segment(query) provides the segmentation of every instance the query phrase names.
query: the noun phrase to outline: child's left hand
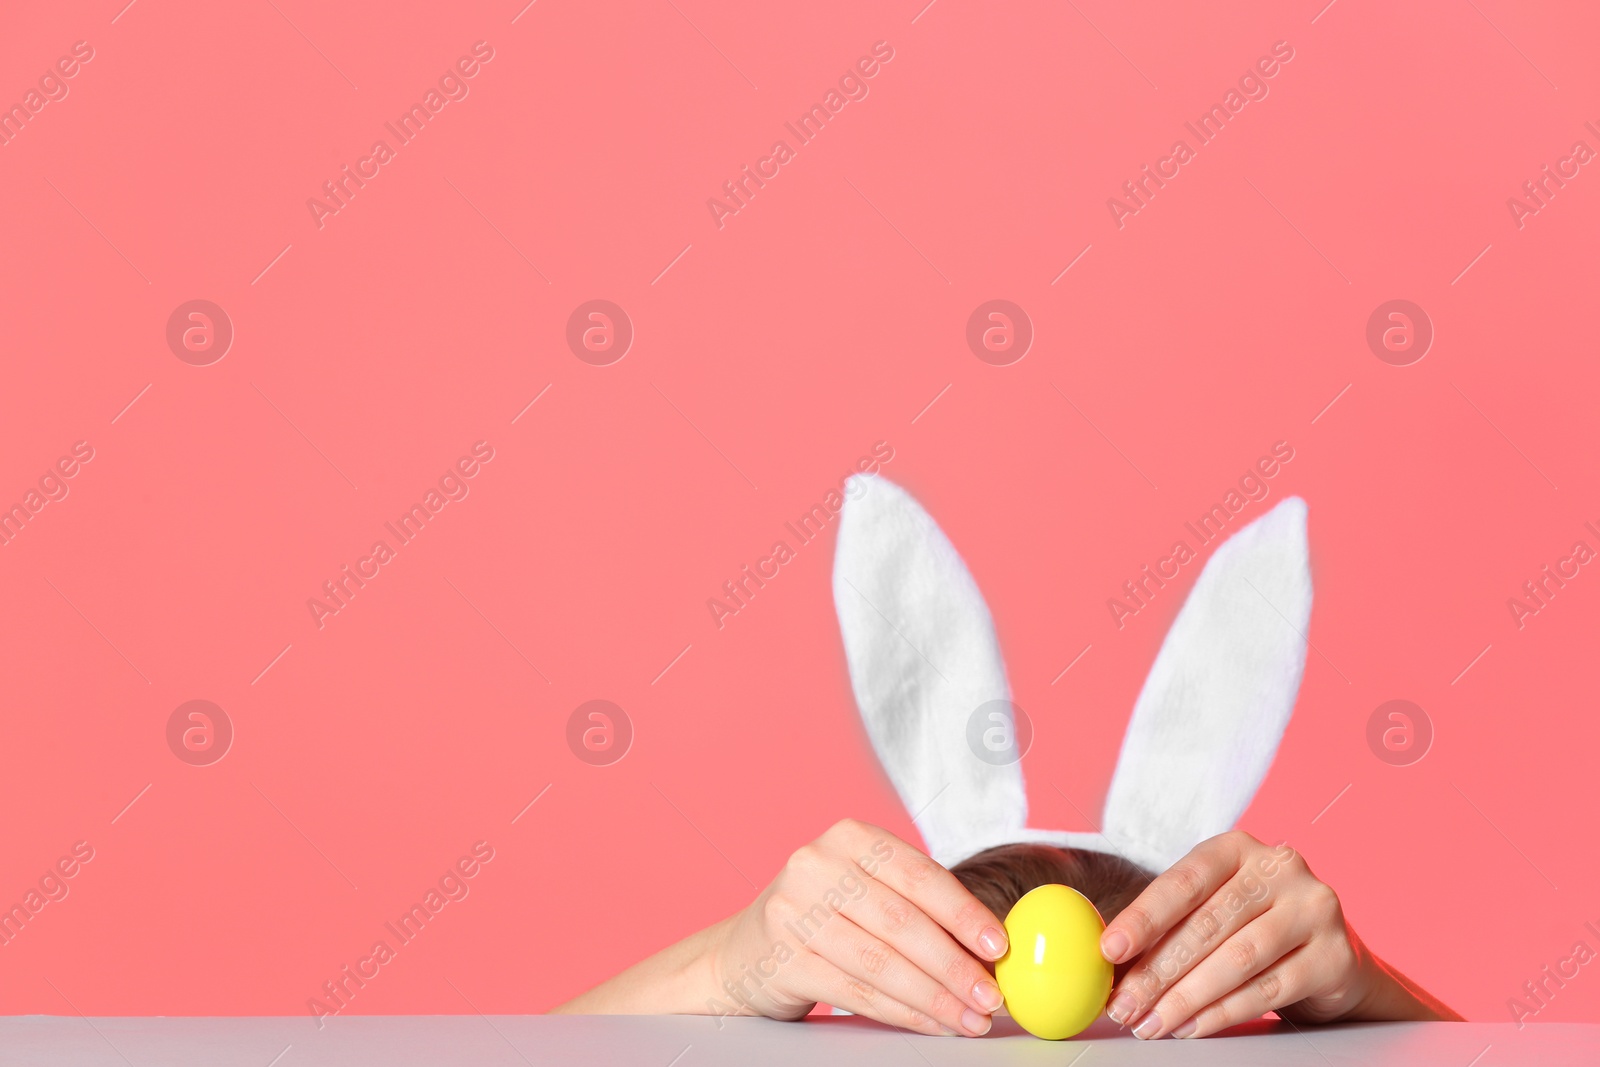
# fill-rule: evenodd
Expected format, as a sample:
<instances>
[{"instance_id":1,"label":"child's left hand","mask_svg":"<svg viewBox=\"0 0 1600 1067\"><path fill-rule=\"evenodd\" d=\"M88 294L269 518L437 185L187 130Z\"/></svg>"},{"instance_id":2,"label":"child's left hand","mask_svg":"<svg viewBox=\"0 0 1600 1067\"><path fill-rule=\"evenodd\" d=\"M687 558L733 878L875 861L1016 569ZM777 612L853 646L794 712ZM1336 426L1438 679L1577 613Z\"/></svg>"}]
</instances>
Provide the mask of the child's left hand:
<instances>
[{"instance_id":1,"label":"child's left hand","mask_svg":"<svg viewBox=\"0 0 1600 1067\"><path fill-rule=\"evenodd\" d=\"M1102 952L1114 964L1137 959L1116 988L1107 1015L1142 1039L1205 1036L1273 1010L1289 1020L1316 1023L1365 1018L1451 1019L1455 1014L1373 956L1347 924L1336 892L1314 876L1301 856L1286 844L1273 848L1238 830L1206 840L1153 882L1109 924L1101 940Z\"/></svg>"}]
</instances>

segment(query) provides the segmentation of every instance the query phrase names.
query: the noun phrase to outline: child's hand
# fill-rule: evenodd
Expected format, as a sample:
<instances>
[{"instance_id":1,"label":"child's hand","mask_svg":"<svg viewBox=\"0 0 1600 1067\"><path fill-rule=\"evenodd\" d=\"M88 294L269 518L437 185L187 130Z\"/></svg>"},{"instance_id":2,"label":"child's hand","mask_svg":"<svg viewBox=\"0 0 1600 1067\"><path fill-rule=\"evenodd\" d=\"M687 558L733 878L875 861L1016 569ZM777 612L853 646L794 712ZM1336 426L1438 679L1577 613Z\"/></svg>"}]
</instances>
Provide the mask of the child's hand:
<instances>
[{"instance_id":1,"label":"child's hand","mask_svg":"<svg viewBox=\"0 0 1600 1067\"><path fill-rule=\"evenodd\" d=\"M990 1015L1002 1005L1001 993L981 961L997 959L1007 951L1003 924L943 867L889 832L855 820L844 820L793 854L778 877L751 905L719 926L710 942L717 997L728 1000L728 1012L753 1012L784 1019L800 1018L821 1002L919 1033L981 1035L991 1027Z\"/></svg>"},{"instance_id":2,"label":"child's hand","mask_svg":"<svg viewBox=\"0 0 1600 1067\"><path fill-rule=\"evenodd\" d=\"M1142 1038L1205 1036L1273 1010L1292 1021L1321 1022L1357 1018L1460 1018L1376 960L1346 923L1336 892L1316 878L1298 853L1287 846L1270 847L1236 830L1205 841L1158 878L1109 924L1101 940L1103 954L1115 964L1139 958L1123 977L1107 1009L1110 1017Z\"/></svg>"}]
</instances>

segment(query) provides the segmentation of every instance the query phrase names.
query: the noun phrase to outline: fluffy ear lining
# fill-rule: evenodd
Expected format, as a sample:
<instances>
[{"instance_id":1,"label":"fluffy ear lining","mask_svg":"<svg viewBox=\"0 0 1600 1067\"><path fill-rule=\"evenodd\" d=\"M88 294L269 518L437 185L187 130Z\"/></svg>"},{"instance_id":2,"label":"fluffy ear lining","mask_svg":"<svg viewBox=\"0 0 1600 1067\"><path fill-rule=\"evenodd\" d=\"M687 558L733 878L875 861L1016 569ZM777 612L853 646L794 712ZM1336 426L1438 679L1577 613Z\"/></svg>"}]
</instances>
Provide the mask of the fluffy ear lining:
<instances>
[{"instance_id":1,"label":"fluffy ear lining","mask_svg":"<svg viewBox=\"0 0 1600 1067\"><path fill-rule=\"evenodd\" d=\"M832 585L854 694L871 743L933 858L948 866L990 845L1030 839L1115 853L1153 871L1164 870L1202 839L1233 828L1270 767L1294 705L1303 671L1312 594L1304 501L1290 497L1217 548L1175 620L1136 703L1105 805L1102 832L1094 834L1028 830L1026 797L1019 763L989 763L974 752L970 730L975 710L990 701L1010 699L991 615L961 557L930 516L905 491L881 477L856 476L847 484Z\"/></svg>"},{"instance_id":2,"label":"fluffy ear lining","mask_svg":"<svg viewBox=\"0 0 1600 1067\"><path fill-rule=\"evenodd\" d=\"M1293 708L1303 672L1312 594L1304 501L1291 496L1217 548L1171 627L1134 708L1104 808L1103 832L1119 852L1153 871L1165 870L1199 841L1232 828L1249 804L1273 760Z\"/></svg>"},{"instance_id":3,"label":"fluffy ear lining","mask_svg":"<svg viewBox=\"0 0 1600 1067\"><path fill-rule=\"evenodd\" d=\"M933 858L948 865L986 845L1014 838L1026 823L1026 798L1019 764L980 760L969 744L969 726L975 711L990 701L1009 701L1010 693L990 613L975 583L956 550L927 512L904 490L883 478L858 475L849 479L836 549L833 592L854 695L873 747Z\"/></svg>"}]
</instances>

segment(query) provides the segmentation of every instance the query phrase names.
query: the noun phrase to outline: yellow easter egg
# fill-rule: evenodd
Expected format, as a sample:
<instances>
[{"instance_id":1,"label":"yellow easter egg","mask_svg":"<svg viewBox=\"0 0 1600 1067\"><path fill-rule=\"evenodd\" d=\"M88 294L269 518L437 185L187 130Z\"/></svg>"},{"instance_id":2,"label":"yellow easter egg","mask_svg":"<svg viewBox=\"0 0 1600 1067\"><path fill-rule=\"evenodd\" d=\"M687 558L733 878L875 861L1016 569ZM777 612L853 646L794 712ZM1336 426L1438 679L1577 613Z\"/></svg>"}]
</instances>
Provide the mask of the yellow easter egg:
<instances>
[{"instance_id":1,"label":"yellow easter egg","mask_svg":"<svg viewBox=\"0 0 1600 1067\"><path fill-rule=\"evenodd\" d=\"M1039 1038L1058 1040L1074 1036L1090 1025L1105 1008L1113 982L1113 965L1100 954L1099 940L1106 926L1093 904L1076 890L1056 883L1035 888L1019 899L1004 921L1009 943L1008 953L995 964L995 976L1010 1015L1025 1029Z\"/></svg>"}]
</instances>

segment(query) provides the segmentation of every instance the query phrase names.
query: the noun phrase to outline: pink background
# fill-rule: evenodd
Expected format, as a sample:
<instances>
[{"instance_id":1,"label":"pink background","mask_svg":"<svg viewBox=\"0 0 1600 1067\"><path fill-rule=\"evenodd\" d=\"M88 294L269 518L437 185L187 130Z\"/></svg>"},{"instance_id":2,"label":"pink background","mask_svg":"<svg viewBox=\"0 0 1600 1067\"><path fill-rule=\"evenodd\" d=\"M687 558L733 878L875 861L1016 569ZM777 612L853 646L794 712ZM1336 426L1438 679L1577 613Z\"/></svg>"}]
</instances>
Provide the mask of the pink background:
<instances>
[{"instance_id":1,"label":"pink background","mask_svg":"<svg viewBox=\"0 0 1600 1067\"><path fill-rule=\"evenodd\" d=\"M705 603L882 439L896 452L884 473L917 494L963 551L996 616L1018 701L1038 727L1026 766L1036 825L1078 829L1101 804L1129 708L1197 566L1119 631L1105 602L1280 439L1296 450L1256 514L1291 492L1308 500L1316 591L1305 685L1279 760L1242 825L1301 847L1373 948L1474 1019L1508 1020L1507 1001L1600 921L1593 831L1599 574L1591 564L1520 630L1506 601L1597 524L1594 293L1600 174L1592 163L1519 229L1506 201L1600 125L1600 22L1587 4L1468 3L1118 4L826 3L778 9L705 0L367 5L104 2L19 8L0 37L0 101L18 100L80 39L95 55L1 152L0 503L18 502L77 440L95 456L0 554L6 741L0 748L0 904L19 900L79 840L95 855L0 953L0 1011L73 1014L294 1014L479 840L495 858L349 1005L353 1013L538 1012L746 902L794 849L846 814L914 833L859 729L830 600L831 528L719 631ZM480 439L496 457L345 609L318 628L305 604ZM1295 54L1213 142L1119 230L1105 204L1280 40ZM824 131L719 230L705 204L881 40L895 53ZM494 58L320 230L306 204L480 39ZM1380 362L1363 339L1369 314L1394 297L1420 303L1437 329L1431 352L1406 368ZM1022 305L1037 335L1021 362L991 367L965 346L967 316L993 297ZM622 305L637 335L621 362L592 367L566 347L567 316L595 297ZM1420 763L1390 767L1367 748L1367 717L1387 699L1415 700L1437 733ZM565 744L571 710L598 697L625 708L636 738L620 763L587 766ZM224 307L237 335L221 362L192 367L166 347L167 317L192 298ZM222 706L237 734L220 763L187 766L166 745L167 718L192 698ZM1600 976L1581 971L1537 1018L1600 1019Z\"/></svg>"}]
</instances>

